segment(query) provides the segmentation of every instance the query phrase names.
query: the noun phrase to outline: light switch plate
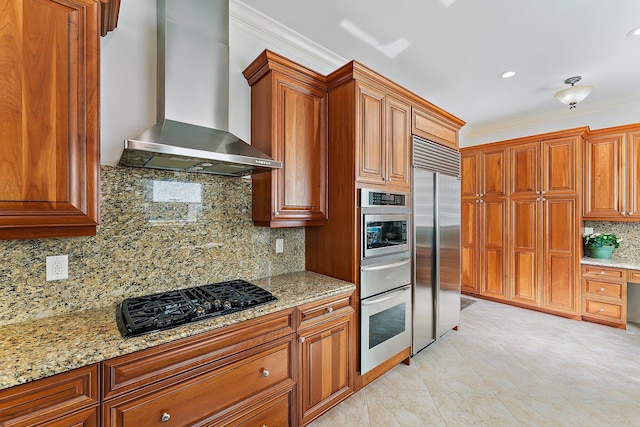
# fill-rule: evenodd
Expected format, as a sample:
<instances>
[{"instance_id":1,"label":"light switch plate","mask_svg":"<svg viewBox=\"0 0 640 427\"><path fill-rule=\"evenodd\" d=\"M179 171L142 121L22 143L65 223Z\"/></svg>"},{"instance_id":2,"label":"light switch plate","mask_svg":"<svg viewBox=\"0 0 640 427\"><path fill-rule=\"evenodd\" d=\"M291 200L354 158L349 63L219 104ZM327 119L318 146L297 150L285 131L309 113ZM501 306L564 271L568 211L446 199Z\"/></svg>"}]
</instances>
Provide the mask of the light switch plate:
<instances>
[{"instance_id":1,"label":"light switch plate","mask_svg":"<svg viewBox=\"0 0 640 427\"><path fill-rule=\"evenodd\" d=\"M276 253L283 253L284 249L283 244L284 243L283 239L276 239L275 250Z\"/></svg>"}]
</instances>

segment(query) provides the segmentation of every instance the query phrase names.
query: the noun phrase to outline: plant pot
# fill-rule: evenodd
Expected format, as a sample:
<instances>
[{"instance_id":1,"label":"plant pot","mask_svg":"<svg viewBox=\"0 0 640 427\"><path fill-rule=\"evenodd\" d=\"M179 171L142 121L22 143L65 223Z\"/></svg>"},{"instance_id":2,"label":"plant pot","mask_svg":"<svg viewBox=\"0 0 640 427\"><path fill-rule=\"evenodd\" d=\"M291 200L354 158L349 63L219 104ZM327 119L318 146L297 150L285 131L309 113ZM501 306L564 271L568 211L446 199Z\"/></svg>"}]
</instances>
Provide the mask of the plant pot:
<instances>
[{"instance_id":1,"label":"plant pot","mask_svg":"<svg viewBox=\"0 0 640 427\"><path fill-rule=\"evenodd\" d=\"M601 247L591 247L590 250L590 256L593 258L606 259L610 259L612 255L614 248L614 246L605 246Z\"/></svg>"}]
</instances>

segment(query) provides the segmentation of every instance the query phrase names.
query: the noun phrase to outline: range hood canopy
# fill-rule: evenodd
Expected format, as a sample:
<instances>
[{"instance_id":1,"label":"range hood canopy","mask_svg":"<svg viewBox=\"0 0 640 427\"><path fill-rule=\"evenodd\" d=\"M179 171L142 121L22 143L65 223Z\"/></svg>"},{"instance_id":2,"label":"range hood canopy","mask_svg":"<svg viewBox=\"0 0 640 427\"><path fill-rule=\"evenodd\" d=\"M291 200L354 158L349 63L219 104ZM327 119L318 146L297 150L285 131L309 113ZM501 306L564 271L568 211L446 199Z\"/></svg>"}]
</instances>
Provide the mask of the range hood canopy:
<instances>
[{"instance_id":1,"label":"range hood canopy","mask_svg":"<svg viewBox=\"0 0 640 427\"><path fill-rule=\"evenodd\" d=\"M228 0L158 0L158 123L138 136L125 140L119 165L190 172L237 176L245 176L281 168L282 164L222 128L228 128L228 112L229 64L228 55L229 7ZM192 120L197 124L187 123Z\"/></svg>"}]
</instances>

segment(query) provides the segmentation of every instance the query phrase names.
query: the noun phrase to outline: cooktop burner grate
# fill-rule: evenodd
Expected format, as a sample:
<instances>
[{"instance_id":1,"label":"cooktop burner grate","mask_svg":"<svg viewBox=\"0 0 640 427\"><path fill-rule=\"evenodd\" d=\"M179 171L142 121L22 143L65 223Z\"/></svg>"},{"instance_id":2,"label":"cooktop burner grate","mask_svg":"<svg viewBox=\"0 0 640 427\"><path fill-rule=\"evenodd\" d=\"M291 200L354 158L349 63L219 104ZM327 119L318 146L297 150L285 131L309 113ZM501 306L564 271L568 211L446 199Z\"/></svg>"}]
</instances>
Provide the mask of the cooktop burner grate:
<instances>
[{"instance_id":1,"label":"cooktop burner grate","mask_svg":"<svg viewBox=\"0 0 640 427\"><path fill-rule=\"evenodd\" d=\"M151 332L170 328L196 321L228 314L276 300L271 293L251 283L241 280L229 281L138 297L128 298L118 305L116 312L116 322L123 337L136 336Z\"/></svg>"}]
</instances>

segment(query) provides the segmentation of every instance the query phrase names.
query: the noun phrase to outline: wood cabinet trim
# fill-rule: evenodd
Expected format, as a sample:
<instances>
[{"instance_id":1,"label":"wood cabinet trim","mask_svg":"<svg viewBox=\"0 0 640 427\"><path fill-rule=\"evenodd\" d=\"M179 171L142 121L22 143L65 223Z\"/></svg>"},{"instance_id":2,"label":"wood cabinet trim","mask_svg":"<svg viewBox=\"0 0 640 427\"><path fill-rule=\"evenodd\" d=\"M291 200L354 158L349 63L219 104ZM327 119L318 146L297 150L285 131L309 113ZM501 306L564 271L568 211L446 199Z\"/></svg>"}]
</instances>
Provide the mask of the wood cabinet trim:
<instances>
[{"instance_id":1,"label":"wood cabinet trim","mask_svg":"<svg viewBox=\"0 0 640 427\"><path fill-rule=\"evenodd\" d=\"M101 12L101 30L100 32L101 36L106 36L107 33L114 30L117 26L119 15L120 6L121 0L100 0Z\"/></svg>"}]
</instances>

